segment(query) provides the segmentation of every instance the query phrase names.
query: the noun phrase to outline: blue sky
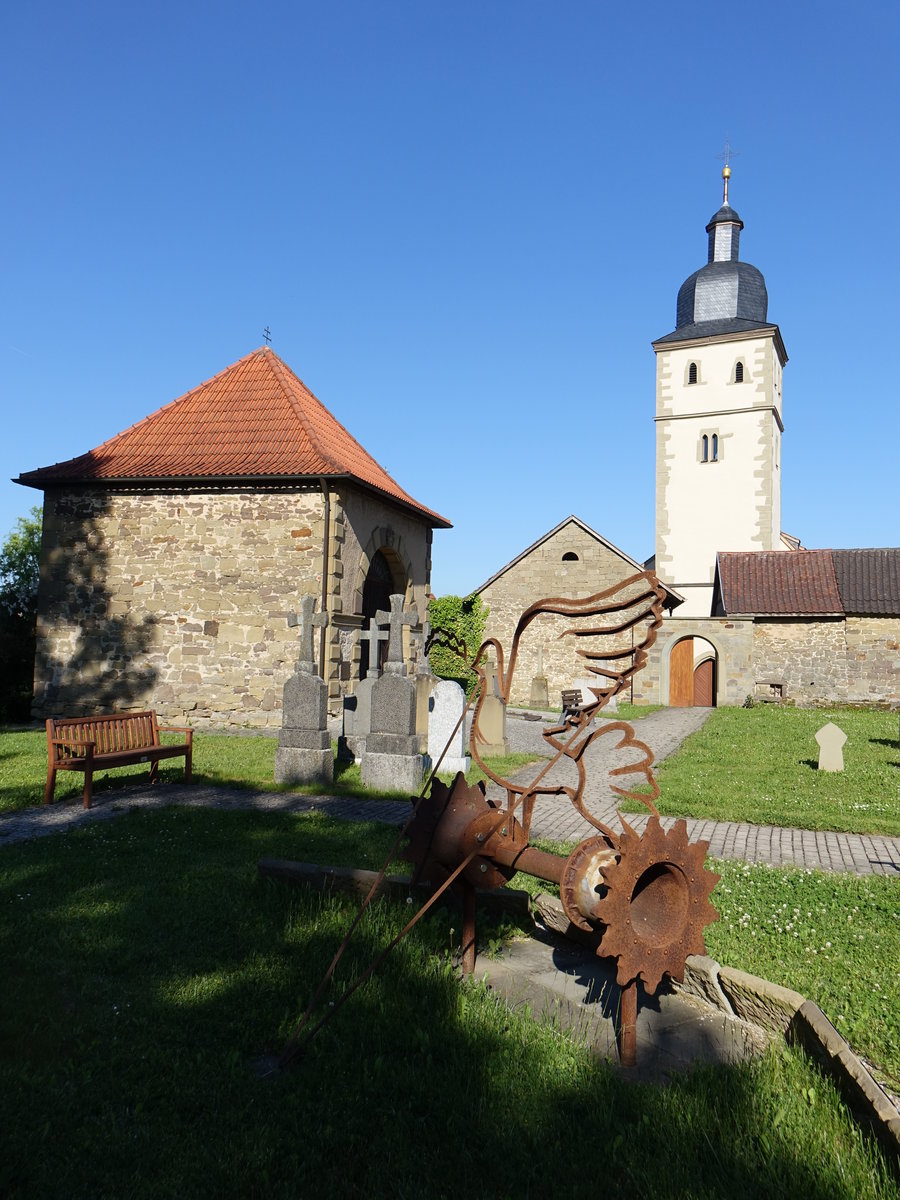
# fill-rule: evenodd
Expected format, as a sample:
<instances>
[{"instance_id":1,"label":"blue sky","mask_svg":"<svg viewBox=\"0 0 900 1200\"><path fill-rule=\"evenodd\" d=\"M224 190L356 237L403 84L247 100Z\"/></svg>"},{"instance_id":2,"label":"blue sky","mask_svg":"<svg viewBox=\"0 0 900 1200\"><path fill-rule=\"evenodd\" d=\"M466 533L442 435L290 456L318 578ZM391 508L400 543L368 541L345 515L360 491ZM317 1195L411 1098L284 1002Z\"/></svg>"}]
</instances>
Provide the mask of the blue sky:
<instances>
[{"instance_id":1,"label":"blue sky","mask_svg":"<svg viewBox=\"0 0 900 1200\"><path fill-rule=\"evenodd\" d=\"M706 259L705 223L721 202L719 153L727 136L736 149L730 197L745 223L740 252L766 274L770 319L779 323L790 358L784 382L783 526L812 547L898 544L896 335L900 284L896 227L899 6L890 3L709 5L497 2L177 4L41 3L5 7L0 51L4 174L0 306L0 537L41 497L9 478L90 449L257 347L268 324L276 351L409 493L454 521L454 530L435 533L433 589L468 592L572 511L638 560L654 550L654 339L673 329L678 285Z\"/></svg>"}]
</instances>

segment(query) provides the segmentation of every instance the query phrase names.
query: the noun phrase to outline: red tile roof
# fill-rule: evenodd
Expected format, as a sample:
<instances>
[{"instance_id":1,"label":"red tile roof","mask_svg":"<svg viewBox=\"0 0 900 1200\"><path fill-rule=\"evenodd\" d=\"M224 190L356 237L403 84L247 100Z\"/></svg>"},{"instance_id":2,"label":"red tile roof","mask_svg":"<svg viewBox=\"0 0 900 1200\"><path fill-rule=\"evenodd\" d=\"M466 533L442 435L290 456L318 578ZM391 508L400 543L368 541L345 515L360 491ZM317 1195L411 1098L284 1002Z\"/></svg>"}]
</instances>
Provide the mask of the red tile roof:
<instances>
[{"instance_id":1,"label":"red tile roof","mask_svg":"<svg viewBox=\"0 0 900 1200\"><path fill-rule=\"evenodd\" d=\"M365 450L270 348L260 348L205 382L89 452L71 460L22 474L16 482L37 487L66 483L258 480L290 480L319 476L351 478L425 517L436 527L450 527L448 520L411 498Z\"/></svg>"},{"instance_id":2,"label":"red tile roof","mask_svg":"<svg viewBox=\"0 0 900 1200\"><path fill-rule=\"evenodd\" d=\"M831 550L801 550L794 551L719 552L717 559L718 586L722 607L727 615L749 614L764 615L817 615L840 614L844 612L837 583Z\"/></svg>"}]
</instances>

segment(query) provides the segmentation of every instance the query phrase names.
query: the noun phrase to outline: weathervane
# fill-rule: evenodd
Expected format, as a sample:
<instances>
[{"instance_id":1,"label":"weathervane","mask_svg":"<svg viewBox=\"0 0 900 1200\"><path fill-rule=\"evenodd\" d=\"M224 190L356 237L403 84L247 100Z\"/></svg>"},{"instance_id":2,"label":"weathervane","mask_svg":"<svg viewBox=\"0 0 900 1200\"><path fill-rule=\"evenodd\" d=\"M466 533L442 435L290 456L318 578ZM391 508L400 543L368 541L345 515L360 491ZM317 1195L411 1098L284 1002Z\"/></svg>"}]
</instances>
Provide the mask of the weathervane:
<instances>
[{"instance_id":1,"label":"weathervane","mask_svg":"<svg viewBox=\"0 0 900 1200\"><path fill-rule=\"evenodd\" d=\"M722 174L723 178L723 206L728 206L728 185L731 173L731 169L730 164L732 159L739 154L731 147L729 139L726 134L726 140L724 150L719 154L716 157L724 163Z\"/></svg>"}]
</instances>

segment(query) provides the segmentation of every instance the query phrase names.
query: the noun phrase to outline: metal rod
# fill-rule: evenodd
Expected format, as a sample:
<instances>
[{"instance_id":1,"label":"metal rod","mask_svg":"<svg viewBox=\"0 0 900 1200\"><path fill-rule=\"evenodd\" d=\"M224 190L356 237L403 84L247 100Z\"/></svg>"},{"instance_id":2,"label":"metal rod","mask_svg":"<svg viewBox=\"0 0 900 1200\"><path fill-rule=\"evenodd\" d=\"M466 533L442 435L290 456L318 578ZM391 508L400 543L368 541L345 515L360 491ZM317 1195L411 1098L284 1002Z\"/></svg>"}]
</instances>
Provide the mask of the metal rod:
<instances>
[{"instance_id":1,"label":"metal rod","mask_svg":"<svg viewBox=\"0 0 900 1200\"><path fill-rule=\"evenodd\" d=\"M496 846L491 846L486 852L491 859L505 866L514 867L518 870L541 879L560 884L567 859L530 847L519 848L513 844L500 843Z\"/></svg>"},{"instance_id":2,"label":"metal rod","mask_svg":"<svg viewBox=\"0 0 900 1200\"><path fill-rule=\"evenodd\" d=\"M462 964L463 975L470 975L474 973L475 965L475 925L476 891L474 887L464 880L462 884L463 896Z\"/></svg>"},{"instance_id":3,"label":"metal rod","mask_svg":"<svg viewBox=\"0 0 900 1200\"><path fill-rule=\"evenodd\" d=\"M637 1011L637 981L636 978L622 988L621 995L619 1018L619 1038L620 1064L625 1067L634 1067L636 1063L637 1040L636 1035Z\"/></svg>"}]
</instances>

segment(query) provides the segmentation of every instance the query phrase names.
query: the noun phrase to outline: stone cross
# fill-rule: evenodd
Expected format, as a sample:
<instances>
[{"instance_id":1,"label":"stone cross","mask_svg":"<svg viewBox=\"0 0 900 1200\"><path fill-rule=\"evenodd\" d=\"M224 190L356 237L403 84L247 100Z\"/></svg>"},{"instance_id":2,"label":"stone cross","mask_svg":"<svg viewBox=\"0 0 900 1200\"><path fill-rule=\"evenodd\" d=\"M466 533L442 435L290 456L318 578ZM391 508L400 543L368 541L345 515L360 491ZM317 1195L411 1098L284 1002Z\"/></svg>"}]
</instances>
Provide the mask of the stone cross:
<instances>
[{"instance_id":1,"label":"stone cross","mask_svg":"<svg viewBox=\"0 0 900 1200\"><path fill-rule=\"evenodd\" d=\"M388 632L380 630L376 618L371 618L367 633L361 630L359 634L360 641L369 641L369 665L367 675L377 679L380 673L378 661L378 643L389 638Z\"/></svg>"},{"instance_id":2,"label":"stone cross","mask_svg":"<svg viewBox=\"0 0 900 1200\"><path fill-rule=\"evenodd\" d=\"M829 722L816 733L815 738L819 745L819 758L818 767L819 771L836 772L844 771L843 755L843 746L847 739L847 735L837 726L833 723Z\"/></svg>"},{"instance_id":3,"label":"stone cross","mask_svg":"<svg viewBox=\"0 0 900 1200\"><path fill-rule=\"evenodd\" d=\"M300 604L301 611L299 616L295 613L288 614L287 621L289 627L300 626L300 652L295 668L296 673L316 674L313 644L313 628L327 626L328 618L326 613L314 614L316 599L314 595L306 594L301 597Z\"/></svg>"},{"instance_id":4,"label":"stone cross","mask_svg":"<svg viewBox=\"0 0 900 1200\"><path fill-rule=\"evenodd\" d=\"M390 598L391 610L387 612L383 610L376 612L375 619L379 625L390 624L388 659L385 665L385 671L394 674L403 675L407 673L402 651L402 625L415 625L418 621L418 613L415 606L403 612L403 594L392 594Z\"/></svg>"}]
</instances>

